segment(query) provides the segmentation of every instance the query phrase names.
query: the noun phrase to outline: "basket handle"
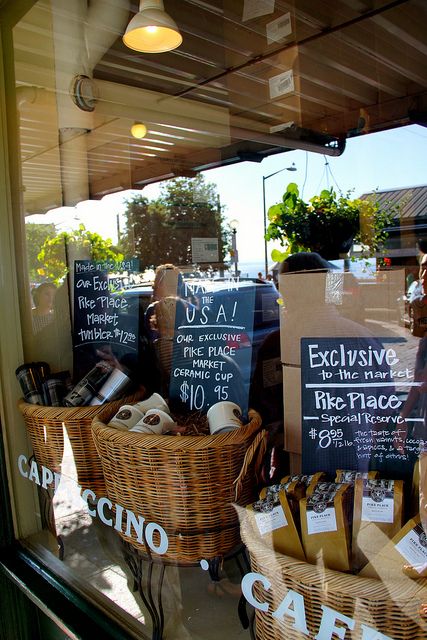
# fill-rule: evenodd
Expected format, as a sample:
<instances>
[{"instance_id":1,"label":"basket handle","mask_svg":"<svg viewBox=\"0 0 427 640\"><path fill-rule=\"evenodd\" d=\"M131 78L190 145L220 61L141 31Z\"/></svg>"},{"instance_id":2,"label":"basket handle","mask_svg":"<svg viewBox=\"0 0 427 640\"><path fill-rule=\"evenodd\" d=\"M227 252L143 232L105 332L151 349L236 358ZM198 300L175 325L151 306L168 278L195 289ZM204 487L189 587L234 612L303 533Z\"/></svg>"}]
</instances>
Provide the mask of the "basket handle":
<instances>
[{"instance_id":1,"label":"basket handle","mask_svg":"<svg viewBox=\"0 0 427 640\"><path fill-rule=\"evenodd\" d=\"M257 479L258 473L262 465L262 462L267 449L267 431L263 428L255 437L251 444L246 451L241 470L238 476L233 483L235 486L235 500L237 502L243 487L243 482L249 467L255 458L254 472Z\"/></svg>"}]
</instances>

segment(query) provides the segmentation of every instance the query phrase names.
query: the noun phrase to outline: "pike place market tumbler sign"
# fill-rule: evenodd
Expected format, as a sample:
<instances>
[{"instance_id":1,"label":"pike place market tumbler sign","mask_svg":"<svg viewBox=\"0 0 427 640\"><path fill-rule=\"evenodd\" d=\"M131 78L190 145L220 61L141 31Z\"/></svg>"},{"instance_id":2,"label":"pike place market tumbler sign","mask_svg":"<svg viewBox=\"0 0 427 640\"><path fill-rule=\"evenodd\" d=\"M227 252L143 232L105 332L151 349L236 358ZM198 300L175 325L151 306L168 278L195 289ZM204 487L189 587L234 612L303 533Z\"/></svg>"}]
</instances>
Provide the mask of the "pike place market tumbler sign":
<instances>
[{"instance_id":1,"label":"pike place market tumbler sign","mask_svg":"<svg viewBox=\"0 0 427 640\"><path fill-rule=\"evenodd\" d=\"M108 345L118 357L128 353L138 353L138 327L139 317L130 306L129 301L125 294L124 283L131 273L136 272L138 268L138 261L132 259L119 262L105 262L86 260L77 260L74 264L74 327L73 336L74 358L74 368L82 374L86 373L90 366L85 366L86 361L96 350Z\"/></svg>"},{"instance_id":2,"label":"pike place market tumbler sign","mask_svg":"<svg viewBox=\"0 0 427 640\"><path fill-rule=\"evenodd\" d=\"M413 386L413 371L401 362L393 346L384 346L377 338L303 338L301 342L302 428L303 472L310 473L320 470L332 473L338 468L356 469L362 471L376 469L401 474L425 442L412 438L405 439L407 426L424 420L418 416L404 419L400 415L409 389ZM404 444L404 450L399 450L398 442Z\"/></svg>"}]
</instances>

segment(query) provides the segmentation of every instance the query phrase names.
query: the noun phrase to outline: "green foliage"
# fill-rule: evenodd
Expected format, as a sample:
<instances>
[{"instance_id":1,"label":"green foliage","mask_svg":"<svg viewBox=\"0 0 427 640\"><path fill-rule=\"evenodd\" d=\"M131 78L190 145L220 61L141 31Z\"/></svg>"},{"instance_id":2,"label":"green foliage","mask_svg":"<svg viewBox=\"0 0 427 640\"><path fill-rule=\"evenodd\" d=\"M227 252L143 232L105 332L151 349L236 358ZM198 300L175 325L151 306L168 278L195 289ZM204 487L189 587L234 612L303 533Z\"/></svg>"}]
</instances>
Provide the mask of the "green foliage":
<instances>
[{"instance_id":1,"label":"green foliage","mask_svg":"<svg viewBox=\"0 0 427 640\"><path fill-rule=\"evenodd\" d=\"M67 274L69 265L70 267L76 259L90 259L96 261L102 261L106 260L119 261L123 259L123 255L113 246L111 240L102 238L99 234L91 232L85 228L84 224L80 224L78 229L68 232L63 232L55 237L46 239L37 257L42 264L44 273L44 278L54 282L57 285L61 283Z\"/></svg>"},{"instance_id":2,"label":"green foliage","mask_svg":"<svg viewBox=\"0 0 427 640\"><path fill-rule=\"evenodd\" d=\"M350 199L350 191L345 195L337 195L333 189L326 189L306 202L300 198L296 183L290 183L282 198L282 202L271 207L268 212L269 225L265 236L266 240L279 240L286 249L288 254L301 251L316 251L326 258L331 259L333 253L348 252L353 242L364 245L367 249L367 255L373 255L388 236L384 228L391 225L397 212L395 207L380 208L375 199Z\"/></svg>"},{"instance_id":3,"label":"green foliage","mask_svg":"<svg viewBox=\"0 0 427 640\"><path fill-rule=\"evenodd\" d=\"M271 257L273 261L277 263L281 262L287 258L291 253L290 249L288 247L288 249L282 252L277 249L273 249L271 253Z\"/></svg>"},{"instance_id":4,"label":"green foliage","mask_svg":"<svg viewBox=\"0 0 427 640\"><path fill-rule=\"evenodd\" d=\"M179 178L163 183L160 197L152 202L138 194L127 201L126 218L126 227L119 246L126 255L137 257L142 271L148 268L154 268L159 264L169 262L180 266L192 264L191 237L214 237L219 239L219 258L222 263L227 250L229 241L229 232L225 229L224 218L215 185L208 183L200 175L193 179ZM208 268L208 264L202 266Z\"/></svg>"},{"instance_id":5,"label":"green foliage","mask_svg":"<svg viewBox=\"0 0 427 640\"><path fill-rule=\"evenodd\" d=\"M54 224L44 224L26 223L25 227L26 239L26 250L30 282L35 283L41 283L45 278L43 264L39 261L38 256L42 246L47 239L53 239L56 235L56 230Z\"/></svg>"}]
</instances>

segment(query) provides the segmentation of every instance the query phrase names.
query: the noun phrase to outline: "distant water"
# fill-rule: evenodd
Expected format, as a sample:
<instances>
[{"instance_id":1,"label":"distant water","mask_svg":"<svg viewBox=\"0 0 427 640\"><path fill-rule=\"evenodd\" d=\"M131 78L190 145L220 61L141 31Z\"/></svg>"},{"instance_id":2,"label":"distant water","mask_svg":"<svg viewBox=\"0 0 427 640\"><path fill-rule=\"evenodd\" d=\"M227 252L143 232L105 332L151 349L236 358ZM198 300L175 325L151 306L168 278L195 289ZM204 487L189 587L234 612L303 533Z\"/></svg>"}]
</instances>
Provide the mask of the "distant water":
<instances>
[{"instance_id":1,"label":"distant water","mask_svg":"<svg viewBox=\"0 0 427 640\"><path fill-rule=\"evenodd\" d=\"M358 278L363 279L368 278L375 272L376 264L375 258L370 260L357 260L353 262L350 262L350 271ZM260 271L264 276L265 265L264 261L259 261L238 263L238 268L240 271L242 277L256 277ZM331 262L341 270L344 270L344 260L336 260ZM271 261L268 263L270 268L272 265Z\"/></svg>"},{"instance_id":2,"label":"distant water","mask_svg":"<svg viewBox=\"0 0 427 640\"><path fill-rule=\"evenodd\" d=\"M244 262L238 263L238 268L241 273L241 277L251 277L256 278L260 271L264 276L265 266L264 261L259 261L257 262ZM268 264L271 266L271 263Z\"/></svg>"}]
</instances>

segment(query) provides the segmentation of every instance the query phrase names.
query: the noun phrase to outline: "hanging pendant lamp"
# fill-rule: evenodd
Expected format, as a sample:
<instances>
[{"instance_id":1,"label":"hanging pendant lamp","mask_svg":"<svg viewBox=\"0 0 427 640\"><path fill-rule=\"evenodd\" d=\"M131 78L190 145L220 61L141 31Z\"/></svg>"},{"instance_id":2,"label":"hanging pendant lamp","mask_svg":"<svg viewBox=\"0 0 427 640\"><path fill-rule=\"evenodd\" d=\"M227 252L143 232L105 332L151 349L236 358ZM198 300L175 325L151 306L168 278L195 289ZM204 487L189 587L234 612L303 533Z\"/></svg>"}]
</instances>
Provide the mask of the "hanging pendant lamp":
<instances>
[{"instance_id":1,"label":"hanging pendant lamp","mask_svg":"<svg viewBox=\"0 0 427 640\"><path fill-rule=\"evenodd\" d=\"M126 46L135 51L146 53L160 53L170 51L178 47L182 42L182 37L176 24L172 18L165 12L162 0L140 0L140 7L139 11L130 21L123 36L123 41Z\"/></svg>"}]
</instances>

